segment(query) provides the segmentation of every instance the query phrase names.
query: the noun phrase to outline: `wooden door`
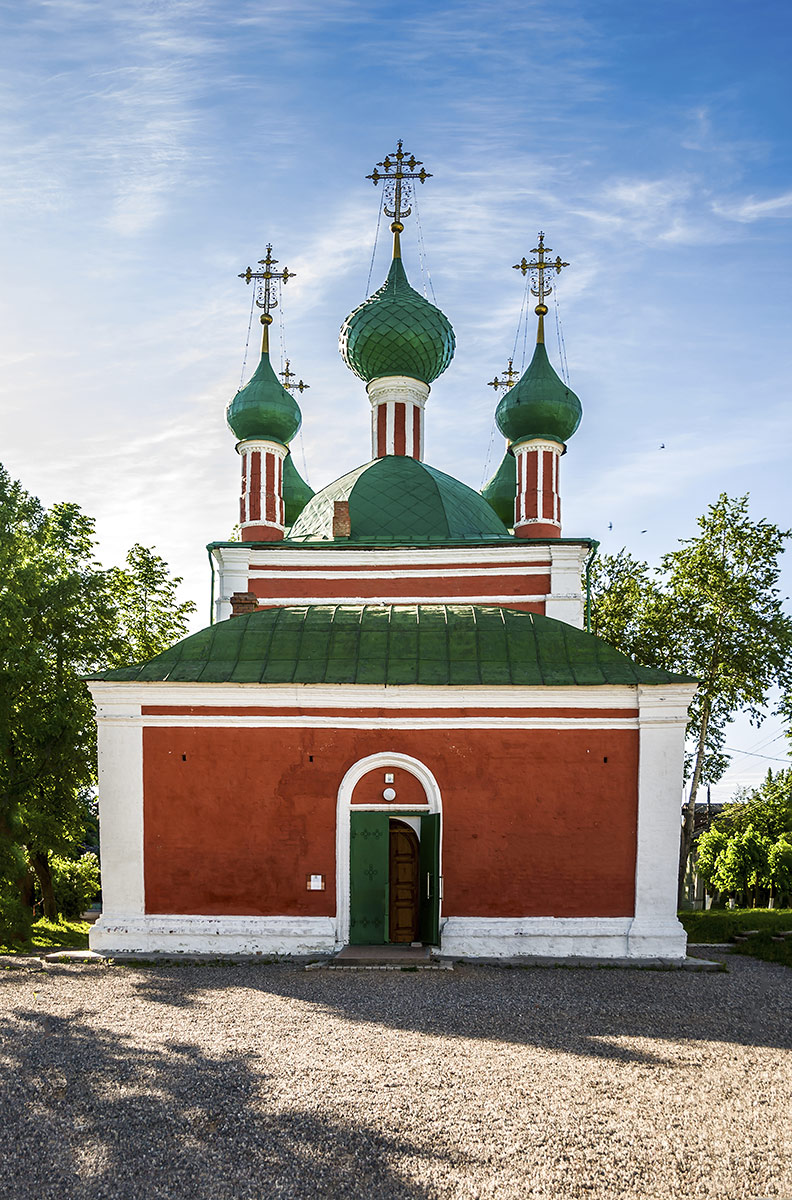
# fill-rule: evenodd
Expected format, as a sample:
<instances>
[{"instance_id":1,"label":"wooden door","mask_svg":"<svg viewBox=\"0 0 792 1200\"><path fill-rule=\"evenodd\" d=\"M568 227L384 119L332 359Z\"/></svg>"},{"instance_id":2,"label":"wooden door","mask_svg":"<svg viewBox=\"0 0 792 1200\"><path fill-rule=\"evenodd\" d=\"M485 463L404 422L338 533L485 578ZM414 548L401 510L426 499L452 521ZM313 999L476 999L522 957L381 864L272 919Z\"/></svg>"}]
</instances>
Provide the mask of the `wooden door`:
<instances>
[{"instance_id":1,"label":"wooden door","mask_svg":"<svg viewBox=\"0 0 792 1200\"><path fill-rule=\"evenodd\" d=\"M396 819L391 819L389 839L390 856L389 867L390 898L389 903L389 942L394 943L409 943L417 940L419 929L420 901L419 881L420 859L420 844L417 834L407 823Z\"/></svg>"},{"instance_id":2,"label":"wooden door","mask_svg":"<svg viewBox=\"0 0 792 1200\"><path fill-rule=\"evenodd\" d=\"M440 894L439 859L440 833L440 813L421 815L420 858L420 884L421 892L420 939L425 945L439 945L439 916Z\"/></svg>"}]
</instances>

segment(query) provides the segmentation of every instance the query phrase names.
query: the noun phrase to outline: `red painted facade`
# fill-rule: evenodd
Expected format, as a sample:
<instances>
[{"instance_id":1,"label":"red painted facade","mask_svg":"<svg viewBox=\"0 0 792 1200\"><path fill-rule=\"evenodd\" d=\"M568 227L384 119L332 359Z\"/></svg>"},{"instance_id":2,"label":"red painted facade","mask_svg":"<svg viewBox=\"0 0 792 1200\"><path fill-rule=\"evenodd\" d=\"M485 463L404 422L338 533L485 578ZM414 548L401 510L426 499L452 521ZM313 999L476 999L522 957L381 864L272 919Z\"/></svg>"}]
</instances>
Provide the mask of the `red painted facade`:
<instances>
[{"instance_id":1,"label":"red painted facade","mask_svg":"<svg viewBox=\"0 0 792 1200\"><path fill-rule=\"evenodd\" d=\"M637 729L478 729L384 730L380 729L189 727L146 727L144 730L144 847L146 912L245 915L335 915L336 796L344 775L356 761L385 749L421 760L436 777L442 799L443 914L458 916L629 916L633 913L636 837L638 734ZM361 798L384 788L383 767L358 783ZM326 891L306 891L306 874L325 874ZM400 774L395 811L408 786Z\"/></svg>"}]
</instances>

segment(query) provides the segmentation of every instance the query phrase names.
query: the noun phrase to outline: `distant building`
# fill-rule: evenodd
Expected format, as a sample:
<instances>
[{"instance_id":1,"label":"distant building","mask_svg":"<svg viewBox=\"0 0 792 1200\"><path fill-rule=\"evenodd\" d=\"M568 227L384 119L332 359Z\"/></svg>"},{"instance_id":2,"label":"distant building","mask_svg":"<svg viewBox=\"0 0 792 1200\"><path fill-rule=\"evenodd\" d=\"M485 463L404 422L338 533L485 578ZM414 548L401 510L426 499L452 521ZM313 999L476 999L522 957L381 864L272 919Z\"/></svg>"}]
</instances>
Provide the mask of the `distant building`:
<instances>
[{"instance_id":1,"label":"distant building","mask_svg":"<svg viewBox=\"0 0 792 1200\"><path fill-rule=\"evenodd\" d=\"M393 221L393 260L385 283L342 324L341 349L346 363L365 383L372 419L372 457L315 495L298 474L288 448L301 423L301 410L270 364L267 333L275 261L268 250L263 277L264 337L261 362L227 410L241 460L240 541L211 543L217 574L216 622L145 664L98 674L91 684L98 717L104 912L91 931L91 946L105 952L317 955L352 944L425 943L453 956L545 955L682 958L686 939L675 913L684 730L693 683L669 672L641 667L585 631L582 569L597 545L589 538L561 538L560 460L581 419L581 402L551 366L544 344L546 272L567 265L547 260L542 235L532 263L539 321L534 358L517 382L511 369L495 416L508 448L494 478L481 494L423 461L424 419L431 383L453 360L455 337L446 316L410 286L400 256L408 181L422 178L400 148L379 167Z\"/></svg>"}]
</instances>

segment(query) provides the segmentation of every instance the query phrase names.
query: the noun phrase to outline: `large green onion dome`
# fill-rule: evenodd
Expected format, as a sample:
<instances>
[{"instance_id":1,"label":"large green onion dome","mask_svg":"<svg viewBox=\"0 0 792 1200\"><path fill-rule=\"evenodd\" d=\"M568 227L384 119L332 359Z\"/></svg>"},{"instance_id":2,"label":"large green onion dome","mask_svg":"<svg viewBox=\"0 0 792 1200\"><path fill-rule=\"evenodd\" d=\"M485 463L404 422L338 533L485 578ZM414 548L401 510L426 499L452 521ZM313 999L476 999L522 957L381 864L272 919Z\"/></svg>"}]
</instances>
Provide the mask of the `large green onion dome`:
<instances>
[{"instance_id":1,"label":"large green onion dome","mask_svg":"<svg viewBox=\"0 0 792 1200\"><path fill-rule=\"evenodd\" d=\"M277 378L270 362L268 352L264 349L258 367L246 385L239 390L227 407L226 416L228 425L239 440L260 439L271 440L286 446L299 430L302 420L300 408L294 398L281 384Z\"/></svg>"},{"instance_id":2,"label":"large green onion dome","mask_svg":"<svg viewBox=\"0 0 792 1200\"><path fill-rule=\"evenodd\" d=\"M574 433L581 421L582 407L578 397L558 376L549 361L544 343L538 342L531 364L516 384L504 394L496 410L496 422L503 435L513 443L532 438L544 437L564 444Z\"/></svg>"},{"instance_id":3,"label":"large green onion dome","mask_svg":"<svg viewBox=\"0 0 792 1200\"><path fill-rule=\"evenodd\" d=\"M510 528L514 525L515 513L515 501L517 488L516 469L516 461L512 452L507 451L495 474L481 491L482 495L505 525Z\"/></svg>"},{"instance_id":4,"label":"large green onion dome","mask_svg":"<svg viewBox=\"0 0 792 1200\"><path fill-rule=\"evenodd\" d=\"M512 540L508 530L483 497L471 488L440 471L410 457L390 455L367 463L324 488L309 502L288 535L291 541L332 540L335 502L348 501L351 531L348 540L352 543L407 545L430 543L482 542Z\"/></svg>"},{"instance_id":5,"label":"large green onion dome","mask_svg":"<svg viewBox=\"0 0 792 1200\"><path fill-rule=\"evenodd\" d=\"M452 327L445 315L410 286L400 258L395 257L384 285L354 311L345 321L340 332L340 349L347 366L367 383L378 378L401 375L417 379L429 385L447 368L454 354L455 339Z\"/></svg>"},{"instance_id":6,"label":"large green onion dome","mask_svg":"<svg viewBox=\"0 0 792 1200\"><path fill-rule=\"evenodd\" d=\"M283 468L283 497L285 509L285 523L288 528L295 523L303 510L315 494L306 481L302 478L294 464L290 451L284 459Z\"/></svg>"}]
</instances>

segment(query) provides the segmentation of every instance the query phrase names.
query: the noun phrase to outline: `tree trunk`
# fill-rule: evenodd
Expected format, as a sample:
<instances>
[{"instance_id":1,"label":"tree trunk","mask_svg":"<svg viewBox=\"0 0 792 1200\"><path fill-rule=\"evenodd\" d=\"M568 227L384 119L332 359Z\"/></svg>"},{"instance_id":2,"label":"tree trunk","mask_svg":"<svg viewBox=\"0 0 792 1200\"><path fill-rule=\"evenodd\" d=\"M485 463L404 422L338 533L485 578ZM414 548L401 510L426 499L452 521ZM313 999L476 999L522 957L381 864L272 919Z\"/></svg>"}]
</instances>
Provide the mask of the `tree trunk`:
<instances>
[{"instance_id":1,"label":"tree trunk","mask_svg":"<svg viewBox=\"0 0 792 1200\"><path fill-rule=\"evenodd\" d=\"M693 839L695 818L695 801L701 778L711 706L710 698L705 698L702 706L701 723L695 762L689 797L685 807L680 842L680 859L678 877L678 906L681 907L684 893L685 876Z\"/></svg>"},{"instance_id":2,"label":"tree trunk","mask_svg":"<svg viewBox=\"0 0 792 1200\"><path fill-rule=\"evenodd\" d=\"M29 866L25 873L17 881L21 902L28 908L32 910L34 907L34 886L35 876L32 869Z\"/></svg>"},{"instance_id":3,"label":"tree trunk","mask_svg":"<svg viewBox=\"0 0 792 1200\"><path fill-rule=\"evenodd\" d=\"M48 920L56 922L58 918L58 910L56 902L48 853L35 851L28 848L30 860L39 882L42 895L44 915Z\"/></svg>"}]
</instances>

